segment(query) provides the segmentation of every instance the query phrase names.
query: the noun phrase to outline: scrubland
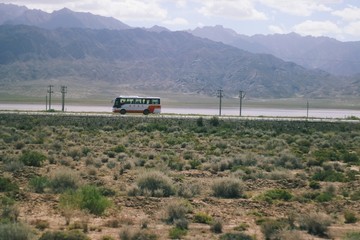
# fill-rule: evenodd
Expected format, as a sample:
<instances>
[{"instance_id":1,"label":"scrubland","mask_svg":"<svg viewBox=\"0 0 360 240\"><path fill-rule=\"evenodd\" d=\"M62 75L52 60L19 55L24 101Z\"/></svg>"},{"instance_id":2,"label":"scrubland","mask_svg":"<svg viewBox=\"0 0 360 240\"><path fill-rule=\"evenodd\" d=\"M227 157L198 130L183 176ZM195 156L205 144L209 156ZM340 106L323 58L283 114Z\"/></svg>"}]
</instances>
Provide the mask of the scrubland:
<instances>
[{"instance_id":1,"label":"scrubland","mask_svg":"<svg viewBox=\"0 0 360 240\"><path fill-rule=\"evenodd\" d=\"M0 239L57 239L97 239L101 240L154 239L289 239L360 239L360 158L360 124L352 122L327 122L227 119L197 117L185 119L155 117L121 116L74 116L59 114L41 115L0 113Z\"/></svg>"}]
</instances>

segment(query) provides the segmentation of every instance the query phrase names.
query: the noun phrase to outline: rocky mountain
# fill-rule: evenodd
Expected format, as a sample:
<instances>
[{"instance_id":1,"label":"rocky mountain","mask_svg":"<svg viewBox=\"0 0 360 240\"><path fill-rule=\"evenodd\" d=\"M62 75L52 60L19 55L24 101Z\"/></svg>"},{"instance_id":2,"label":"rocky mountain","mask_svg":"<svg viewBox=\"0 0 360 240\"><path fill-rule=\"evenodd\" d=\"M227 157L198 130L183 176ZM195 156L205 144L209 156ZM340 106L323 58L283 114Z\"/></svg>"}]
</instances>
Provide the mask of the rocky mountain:
<instances>
[{"instance_id":1,"label":"rocky mountain","mask_svg":"<svg viewBox=\"0 0 360 240\"><path fill-rule=\"evenodd\" d=\"M360 61L356 60L360 57L360 42L343 42L333 39L325 37L313 37L309 36L303 37L295 33L267 35L255 35L251 37L239 34L230 29L224 28L221 26L209 27L198 28L189 32L196 36L216 41L222 42L253 53L262 53L271 54L286 61L290 61L310 69L320 69L339 76L351 76L360 73Z\"/></svg>"},{"instance_id":2,"label":"rocky mountain","mask_svg":"<svg viewBox=\"0 0 360 240\"><path fill-rule=\"evenodd\" d=\"M66 8L51 13L47 13L40 10L31 10L25 7L21 7L14 5L10 4L6 4L0 3L0 24L6 24L17 25L21 24L40 27L49 29L62 28L79 28L102 29L129 29L129 26L114 18L110 17L106 17L95 15L90 13L74 12Z\"/></svg>"},{"instance_id":3,"label":"rocky mountain","mask_svg":"<svg viewBox=\"0 0 360 240\"><path fill-rule=\"evenodd\" d=\"M43 79L81 79L91 84L95 80L99 80L113 83L117 85L127 85L134 89L143 88L170 92L193 93L212 95L220 88L227 92L227 96L237 96L239 89L246 91L248 97L263 98L299 97L303 96L322 97L336 93L341 95L343 90L339 92L339 85L343 88L349 84L347 80L336 78L325 72L317 70L309 70L290 62L286 62L268 54L254 54L220 43L196 37L186 32L172 32L168 31L154 32L141 29L115 30L104 29L100 30L65 28L49 30L23 25L2 25L0 29L0 83L7 83Z\"/></svg>"}]
</instances>

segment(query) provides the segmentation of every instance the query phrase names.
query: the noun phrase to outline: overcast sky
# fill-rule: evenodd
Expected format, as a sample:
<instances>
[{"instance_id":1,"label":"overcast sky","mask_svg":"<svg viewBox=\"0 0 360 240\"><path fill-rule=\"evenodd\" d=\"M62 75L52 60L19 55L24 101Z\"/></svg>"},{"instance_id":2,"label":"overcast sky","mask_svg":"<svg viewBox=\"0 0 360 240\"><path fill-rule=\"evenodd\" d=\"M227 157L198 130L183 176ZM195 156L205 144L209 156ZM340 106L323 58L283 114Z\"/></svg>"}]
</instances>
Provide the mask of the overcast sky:
<instances>
[{"instance_id":1,"label":"overcast sky","mask_svg":"<svg viewBox=\"0 0 360 240\"><path fill-rule=\"evenodd\" d=\"M172 30L182 30L193 29L197 27L221 25L234 30L238 33L248 35L297 32L302 35L327 36L343 41L360 41L360 0L354 0L60 0L21 0L1 1L3 3L11 3L27 7L31 9L40 9L47 12L61 9L65 7L78 12L90 12L94 14L113 17L133 27L150 27L154 25L164 26Z\"/></svg>"}]
</instances>

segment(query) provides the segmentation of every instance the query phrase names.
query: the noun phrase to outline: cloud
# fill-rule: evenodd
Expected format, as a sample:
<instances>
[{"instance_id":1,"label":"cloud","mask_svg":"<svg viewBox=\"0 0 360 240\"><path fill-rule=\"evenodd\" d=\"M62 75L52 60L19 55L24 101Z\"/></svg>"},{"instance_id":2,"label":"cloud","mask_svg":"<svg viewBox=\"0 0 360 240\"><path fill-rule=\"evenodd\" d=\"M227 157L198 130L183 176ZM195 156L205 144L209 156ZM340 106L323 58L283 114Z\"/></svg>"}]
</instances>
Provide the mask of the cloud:
<instances>
[{"instance_id":1,"label":"cloud","mask_svg":"<svg viewBox=\"0 0 360 240\"><path fill-rule=\"evenodd\" d=\"M335 3L340 1L338 0L320 0L316 1L312 0L288 0L284 1L280 0L259 0L261 3L269 7L280 11L291 15L302 16L309 16L316 12L320 11L321 12L327 11L331 11L331 8L328 7L324 4Z\"/></svg>"},{"instance_id":2,"label":"cloud","mask_svg":"<svg viewBox=\"0 0 360 240\"><path fill-rule=\"evenodd\" d=\"M189 23L186 19L182 18L173 18L175 19L167 20L163 21L162 23L166 25L184 26L188 25Z\"/></svg>"},{"instance_id":3,"label":"cloud","mask_svg":"<svg viewBox=\"0 0 360 240\"><path fill-rule=\"evenodd\" d=\"M321 36L326 35L338 35L342 33L341 29L335 24L333 22L327 21L314 21L308 20L304 22L294 26L293 28L295 32L300 34L301 35Z\"/></svg>"},{"instance_id":4,"label":"cloud","mask_svg":"<svg viewBox=\"0 0 360 240\"><path fill-rule=\"evenodd\" d=\"M199 13L205 16L216 16L225 18L229 18L239 20L266 20L267 18L265 14L255 9L255 8L251 1L243 0L245 1L227 0L208 0L206 1L201 1L202 5L203 6L199 9Z\"/></svg>"},{"instance_id":5,"label":"cloud","mask_svg":"<svg viewBox=\"0 0 360 240\"><path fill-rule=\"evenodd\" d=\"M278 34L284 34L285 32L283 28L279 26L272 25L271 24L268 28L270 32Z\"/></svg>"},{"instance_id":6,"label":"cloud","mask_svg":"<svg viewBox=\"0 0 360 240\"><path fill-rule=\"evenodd\" d=\"M360 8L358 7L350 6L346 8L345 9L332 12L333 15L340 17L344 20L347 21L355 21L360 20Z\"/></svg>"},{"instance_id":7,"label":"cloud","mask_svg":"<svg viewBox=\"0 0 360 240\"><path fill-rule=\"evenodd\" d=\"M360 21L356 21L358 22L353 22L349 24L349 25L345 27L344 31L348 34L356 37L360 37Z\"/></svg>"},{"instance_id":8,"label":"cloud","mask_svg":"<svg viewBox=\"0 0 360 240\"><path fill-rule=\"evenodd\" d=\"M185 8L187 5L187 0L177 0L176 3L176 7L181 8Z\"/></svg>"}]
</instances>

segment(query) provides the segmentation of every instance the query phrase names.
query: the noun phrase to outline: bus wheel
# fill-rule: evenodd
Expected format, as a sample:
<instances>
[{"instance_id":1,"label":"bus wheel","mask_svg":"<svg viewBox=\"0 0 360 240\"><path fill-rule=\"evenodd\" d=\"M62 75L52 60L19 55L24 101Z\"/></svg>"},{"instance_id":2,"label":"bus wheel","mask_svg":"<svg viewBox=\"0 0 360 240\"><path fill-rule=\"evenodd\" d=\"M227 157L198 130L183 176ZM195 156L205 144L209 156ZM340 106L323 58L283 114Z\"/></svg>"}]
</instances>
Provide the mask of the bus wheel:
<instances>
[{"instance_id":1,"label":"bus wheel","mask_svg":"<svg viewBox=\"0 0 360 240\"><path fill-rule=\"evenodd\" d=\"M147 109L146 108L143 112L144 115L148 115L149 114L149 110Z\"/></svg>"},{"instance_id":2,"label":"bus wheel","mask_svg":"<svg viewBox=\"0 0 360 240\"><path fill-rule=\"evenodd\" d=\"M126 115L126 110L125 109L121 109L120 112L120 114L124 115L125 113Z\"/></svg>"}]
</instances>

